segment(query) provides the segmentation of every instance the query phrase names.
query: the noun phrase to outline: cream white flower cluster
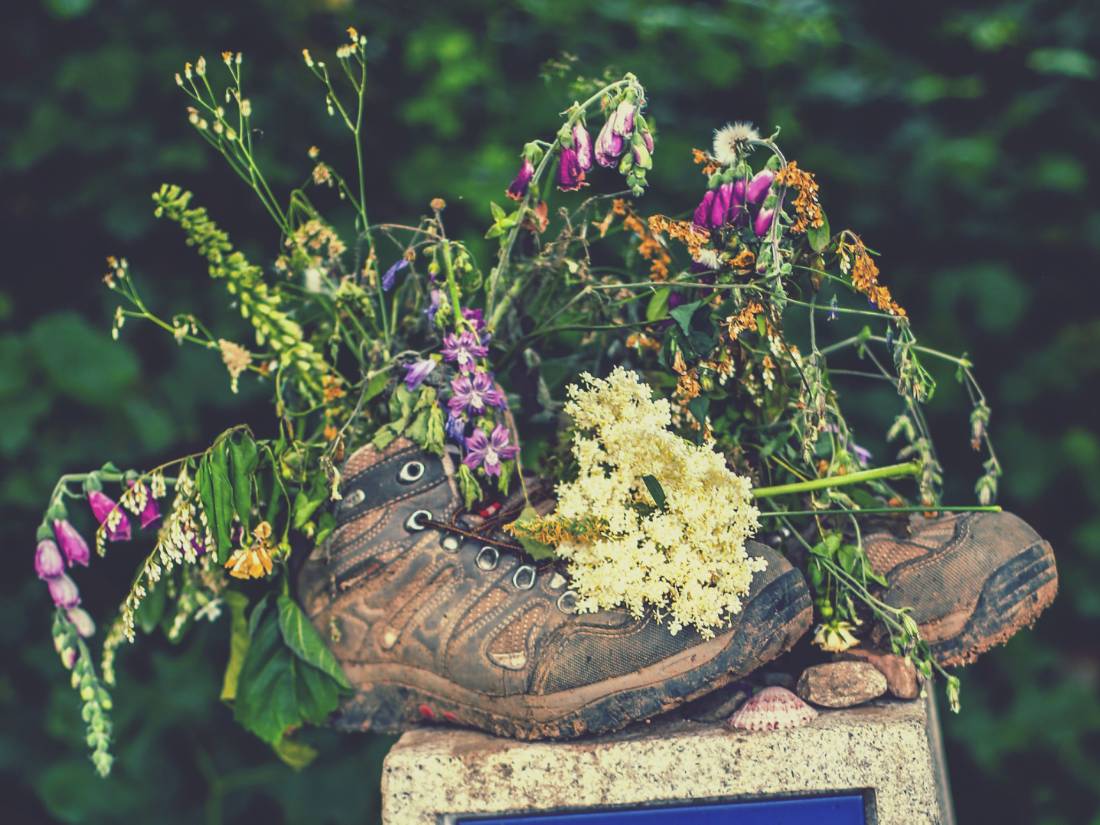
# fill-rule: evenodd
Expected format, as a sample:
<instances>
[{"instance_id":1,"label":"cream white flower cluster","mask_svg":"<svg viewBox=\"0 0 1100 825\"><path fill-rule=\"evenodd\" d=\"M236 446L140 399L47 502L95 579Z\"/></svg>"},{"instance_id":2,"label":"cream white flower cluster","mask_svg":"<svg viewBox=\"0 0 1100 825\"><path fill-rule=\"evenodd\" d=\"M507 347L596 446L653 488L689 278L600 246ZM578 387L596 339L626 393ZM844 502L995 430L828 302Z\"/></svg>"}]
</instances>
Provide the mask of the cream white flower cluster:
<instances>
[{"instance_id":1,"label":"cream white flower cluster","mask_svg":"<svg viewBox=\"0 0 1100 825\"><path fill-rule=\"evenodd\" d=\"M750 482L727 469L723 458L709 447L696 445L670 431L671 409L667 400L653 400L651 390L635 373L619 367L605 381L583 373L581 386L570 386L565 410L576 427L572 450L580 469L578 479L557 485L557 514L568 519L596 518L606 525L604 537L592 543L564 542L557 547L558 555L567 560L580 611L588 612L622 606L638 616L648 607L676 634L683 626L693 626L706 638L740 609L754 573L764 568L765 560L747 556L745 543L758 527L758 511L753 504ZM658 507L643 478L647 475L656 478L666 499L663 507Z\"/></svg>"}]
</instances>

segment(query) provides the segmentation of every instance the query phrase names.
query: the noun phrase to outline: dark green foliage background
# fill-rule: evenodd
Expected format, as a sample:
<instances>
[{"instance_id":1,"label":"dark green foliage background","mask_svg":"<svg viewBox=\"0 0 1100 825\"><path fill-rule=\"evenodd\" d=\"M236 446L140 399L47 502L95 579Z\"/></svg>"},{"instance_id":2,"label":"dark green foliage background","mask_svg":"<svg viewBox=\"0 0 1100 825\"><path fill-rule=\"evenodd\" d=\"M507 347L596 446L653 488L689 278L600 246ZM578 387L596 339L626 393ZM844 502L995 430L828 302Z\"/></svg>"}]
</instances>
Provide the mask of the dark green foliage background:
<instances>
[{"instance_id":1,"label":"dark green foliage background","mask_svg":"<svg viewBox=\"0 0 1100 825\"><path fill-rule=\"evenodd\" d=\"M317 733L323 756L306 772L295 775L235 724L216 698L228 645L226 619L193 633L178 650L159 640L122 652L117 702L118 761L112 779L100 783L84 756L78 704L50 646L48 596L31 572L35 521L57 473L101 464L144 465L205 443L227 425L264 419L263 392L247 381L235 397L219 364L149 329L127 326L118 345L107 336L114 304L99 282L105 254L127 255L153 307L195 311L228 338L244 334L173 227L154 224L148 195L163 179L186 185L257 261L268 261L275 235L259 206L188 127L172 73L202 51L216 68L221 49L244 49L261 152L281 187L305 178L310 143L348 171L352 159L300 62L299 49L330 52L351 22L370 36L374 60L368 139L369 207L374 218L413 220L436 194L449 200L448 225L474 239L488 218L487 198L500 199L524 139L551 135L567 91L538 77L540 63L565 51L578 55L580 71L634 70L649 89L658 142L650 208L685 209L702 187L687 151L728 118L782 125L784 149L817 174L833 226L853 225L882 253L883 277L910 312L924 344L971 353L994 402L993 430L1007 471L1002 500L1053 539L1062 573L1062 594L1036 628L964 672L963 715L945 720L956 802L962 822L1100 824L1100 439L1091 388L1100 378L1100 322L1094 285L1100 256L1100 208L1089 182L1098 175L1100 11L1094 2L938 0L911 4L801 0L756 3L531 0L511 6L487 0L420 4L337 0L157 3L132 0L29 0L7 9L0 35L0 217L4 238L0 291L1 527L7 567L0 604L0 768L5 822L370 822L377 816L377 770L388 739ZM948 465L951 501L969 502L977 465L968 448L962 393L944 373L931 420ZM101 618L116 604L141 547L121 544L79 577L87 605ZM886 416L882 397L855 386L844 397L872 448Z\"/></svg>"}]
</instances>

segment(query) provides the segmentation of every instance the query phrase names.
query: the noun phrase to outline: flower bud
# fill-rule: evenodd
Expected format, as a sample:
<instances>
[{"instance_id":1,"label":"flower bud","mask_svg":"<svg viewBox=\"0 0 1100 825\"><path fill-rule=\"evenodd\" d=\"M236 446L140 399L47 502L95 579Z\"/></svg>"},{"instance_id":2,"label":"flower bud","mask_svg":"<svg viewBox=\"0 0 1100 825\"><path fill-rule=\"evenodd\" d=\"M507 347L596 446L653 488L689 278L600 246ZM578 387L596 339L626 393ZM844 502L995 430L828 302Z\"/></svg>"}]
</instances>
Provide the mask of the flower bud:
<instances>
[{"instance_id":1,"label":"flower bud","mask_svg":"<svg viewBox=\"0 0 1100 825\"><path fill-rule=\"evenodd\" d=\"M95 634L95 625L94 621L88 612L79 607L69 608L66 614L69 620L73 625L80 636L84 638L89 638Z\"/></svg>"},{"instance_id":2,"label":"flower bud","mask_svg":"<svg viewBox=\"0 0 1100 825\"><path fill-rule=\"evenodd\" d=\"M58 519L53 522L53 531L69 566L77 565L88 566L90 559L90 553L88 545L84 539L71 523L64 519Z\"/></svg>"},{"instance_id":3,"label":"flower bud","mask_svg":"<svg viewBox=\"0 0 1100 825\"><path fill-rule=\"evenodd\" d=\"M34 565L36 574L40 579L51 580L64 574L65 563L62 554L53 540L45 539L38 543L35 553Z\"/></svg>"},{"instance_id":4,"label":"flower bud","mask_svg":"<svg viewBox=\"0 0 1100 825\"><path fill-rule=\"evenodd\" d=\"M764 236L769 230L772 224L774 216L774 210L768 209L764 209L757 214L753 222L753 229L755 234L759 237Z\"/></svg>"},{"instance_id":5,"label":"flower bud","mask_svg":"<svg viewBox=\"0 0 1100 825\"><path fill-rule=\"evenodd\" d=\"M69 647L64 647L58 652L63 665L67 670L71 670L75 664L78 656L78 652L75 648Z\"/></svg>"},{"instance_id":6,"label":"flower bud","mask_svg":"<svg viewBox=\"0 0 1100 825\"><path fill-rule=\"evenodd\" d=\"M577 161L581 170L586 172L592 169L593 161L593 145L591 137L584 124L577 122L574 126L572 132L573 147L576 151Z\"/></svg>"},{"instance_id":7,"label":"flower bud","mask_svg":"<svg viewBox=\"0 0 1100 825\"><path fill-rule=\"evenodd\" d=\"M52 600L56 606L65 609L76 607L80 602L79 592L75 583L66 574L62 573L55 577L48 579L47 583Z\"/></svg>"},{"instance_id":8,"label":"flower bud","mask_svg":"<svg viewBox=\"0 0 1100 825\"><path fill-rule=\"evenodd\" d=\"M757 173L751 180L748 185L746 199L749 206L754 208L760 206L763 202L771 186L773 180L775 176L773 172L766 169Z\"/></svg>"},{"instance_id":9,"label":"flower bud","mask_svg":"<svg viewBox=\"0 0 1100 825\"><path fill-rule=\"evenodd\" d=\"M127 540L131 539L131 528L129 519L119 506L110 498L97 489L86 492L89 504L97 521L102 525L107 524L107 538L112 541Z\"/></svg>"},{"instance_id":10,"label":"flower bud","mask_svg":"<svg viewBox=\"0 0 1100 825\"><path fill-rule=\"evenodd\" d=\"M506 195L510 198L518 201L523 199L527 195L530 182L535 172L535 168L531 160L525 156L514 179L506 191Z\"/></svg>"}]
</instances>

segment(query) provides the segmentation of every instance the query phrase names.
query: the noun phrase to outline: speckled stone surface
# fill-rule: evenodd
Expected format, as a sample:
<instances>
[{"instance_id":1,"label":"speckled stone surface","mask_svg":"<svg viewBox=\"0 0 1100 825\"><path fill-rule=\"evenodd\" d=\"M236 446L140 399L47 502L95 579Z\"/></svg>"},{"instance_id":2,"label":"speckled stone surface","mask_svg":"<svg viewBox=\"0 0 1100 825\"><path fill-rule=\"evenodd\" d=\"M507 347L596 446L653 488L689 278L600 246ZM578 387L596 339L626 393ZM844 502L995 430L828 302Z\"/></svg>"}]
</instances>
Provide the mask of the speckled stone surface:
<instances>
[{"instance_id":1,"label":"speckled stone surface","mask_svg":"<svg viewBox=\"0 0 1100 825\"><path fill-rule=\"evenodd\" d=\"M877 825L951 825L951 813L941 808L936 731L925 702L882 700L866 706L822 713L806 727L748 734L717 725L680 720L641 725L612 736L566 742L519 742L461 729L425 728L404 734L386 758L382 783L384 825L446 825L462 815L510 814L682 803L693 800L721 800L861 791L867 801L868 822Z\"/></svg>"}]
</instances>

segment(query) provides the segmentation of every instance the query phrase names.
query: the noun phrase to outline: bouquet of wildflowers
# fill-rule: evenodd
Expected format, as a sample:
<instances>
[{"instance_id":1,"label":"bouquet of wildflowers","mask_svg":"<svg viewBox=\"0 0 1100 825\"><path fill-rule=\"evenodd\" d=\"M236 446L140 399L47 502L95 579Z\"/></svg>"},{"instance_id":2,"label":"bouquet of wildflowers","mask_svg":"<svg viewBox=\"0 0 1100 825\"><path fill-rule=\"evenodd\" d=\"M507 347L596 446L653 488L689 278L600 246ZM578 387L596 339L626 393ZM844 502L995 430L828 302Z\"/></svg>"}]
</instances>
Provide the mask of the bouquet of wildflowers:
<instances>
[{"instance_id":1,"label":"bouquet of wildflowers","mask_svg":"<svg viewBox=\"0 0 1100 825\"><path fill-rule=\"evenodd\" d=\"M347 178L310 147L307 183L287 193L274 190L252 152L254 110L244 88L242 55L226 51L217 70L200 58L177 75L191 124L259 199L279 230L280 243L267 261L250 261L187 190L166 184L153 195L155 215L174 224L253 331L249 340L229 340L193 314L166 314L143 299L140 278L124 258L110 258L105 283L119 297L113 336L131 319L151 323L224 365L229 392L248 380L270 390L275 438L259 438L246 421L218 435L206 449L142 469L103 468L63 476L47 500L34 563L55 604L52 638L84 706L88 745L99 773L109 772L114 656L141 631L179 638L195 623L225 616L231 646L221 691L238 721L294 764L309 755L289 734L304 724L322 724L350 688L339 666L290 593L288 563L292 549L322 542L336 526L329 505L340 498L342 460L353 447L405 437L431 452L458 454L457 482L468 506L524 490L524 469L560 478L557 509L541 517L530 508L508 527L519 553L557 560L573 581L580 610L620 606L708 634L737 612L758 564L745 553L745 541L760 531L804 544L819 624L815 641L833 651L852 643L868 616L887 628L894 649L912 658L927 677L937 667L910 617L875 597L876 578L859 543L860 516L950 509L939 502L941 471L921 408L935 388L923 360L951 361L972 399L970 438L987 455L975 509L992 506L1000 470L986 431L990 412L968 361L918 345L905 312L881 281L873 250L853 230L832 230L813 176L747 123L719 127L709 150L695 150L701 198L678 215L647 214L642 203L656 148L645 88L632 73L611 81L580 80L555 132L522 146L515 178L485 210L498 252L486 272L448 230L442 199L413 221L385 223L369 220L364 178L365 38L352 28L331 64L304 51L305 67L319 84L325 112L346 126L358 166ZM845 419L832 381L842 373L888 380L898 393L898 416L887 437L900 443L896 462L875 467ZM100 640L69 572L119 542L146 539L151 547ZM342 237L315 201L330 189L353 218L353 237ZM866 322L854 335L832 336L830 322L841 315ZM78 527L86 505L96 524L90 544Z\"/></svg>"}]
</instances>

